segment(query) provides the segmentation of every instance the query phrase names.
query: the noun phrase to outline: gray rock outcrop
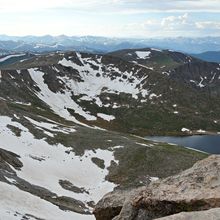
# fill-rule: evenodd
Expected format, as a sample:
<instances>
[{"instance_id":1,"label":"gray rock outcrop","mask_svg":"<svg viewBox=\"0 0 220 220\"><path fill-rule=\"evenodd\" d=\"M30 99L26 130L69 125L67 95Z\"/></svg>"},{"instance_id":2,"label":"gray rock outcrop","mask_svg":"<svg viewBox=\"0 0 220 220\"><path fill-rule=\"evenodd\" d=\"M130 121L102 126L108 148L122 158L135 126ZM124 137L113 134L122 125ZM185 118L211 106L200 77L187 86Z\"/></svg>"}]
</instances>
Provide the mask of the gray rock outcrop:
<instances>
[{"instance_id":1,"label":"gray rock outcrop","mask_svg":"<svg viewBox=\"0 0 220 220\"><path fill-rule=\"evenodd\" d=\"M177 214L165 217L158 219L159 220L219 220L220 218L220 208L216 208L212 209L204 211L186 212L184 212Z\"/></svg>"},{"instance_id":2,"label":"gray rock outcrop","mask_svg":"<svg viewBox=\"0 0 220 220\"><path fill-rule=\"evenodd\" d=\"M213 208L220 207L220 156L214 155L198 162L191 168L177 175L161 180L152 183L148 186L137 189L135 191L127 192L126 197L124 193L116 192L117 196L116 198L113 193L107 195L107 201L105 196L97 205L94 211L97 220L109 220L114 218L114 220L148 220L160 218L182 212L187 212L207 210ZM112 211L115 206L116 203L118 208L114 213L114 217ZM123 202L119 210L120 204ZM107 215L112 212L112 215ZM116 201L121 201L117 203Z\"/></svg>"}]
</instances>

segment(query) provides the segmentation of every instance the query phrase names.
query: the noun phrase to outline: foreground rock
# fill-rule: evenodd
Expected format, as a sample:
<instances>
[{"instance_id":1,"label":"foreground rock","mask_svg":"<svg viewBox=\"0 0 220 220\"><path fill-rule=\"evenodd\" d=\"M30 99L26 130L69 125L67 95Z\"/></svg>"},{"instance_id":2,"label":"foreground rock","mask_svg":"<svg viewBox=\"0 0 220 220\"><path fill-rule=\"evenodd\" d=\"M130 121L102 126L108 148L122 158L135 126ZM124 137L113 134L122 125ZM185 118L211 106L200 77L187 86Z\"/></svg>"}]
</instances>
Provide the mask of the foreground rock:
<instances>
[{"instance_id":1,"label":"foreground rock","mask_svg":"<svg viewBox=\"0 0 220 220\"><path fill-rule=\"evenodd\" d=\"M171 215L182 212L187 212L207 210L213 208L220 207L220 156L210 156L208 158L198 162L191 168L175 176L169 177L161 181L153 182L148 186L137 189L135 191L127 192L127 196L123 193L117 192L117 197L113 195L109 194L98 203L94 211L97 220L110 220L114 218L114 220L149 220ZM118 203L117 203L115 198L117 198ZM181 214L182 216L186 214ZM215 219L220 219L216 217Z\"/></svg>"},{"instance_id":2,"label":"foreground rock","mask_svg":"<svg viewBox=\"0 0 220 220\"><path fill-rule=\"evenodd\" d=\"M108 220L112 219L119 214L124 204L130 201L136 195L141 192L144 188L142 187L129 191L131 190L117 190L113 192L106 194L97 204L95 208L94 213L96 217L96 219L100 219L100 220L104 219Z\"/></svg>"},{"instance_id":3,"label":"foreground rock","mask_svg":"<svg viewBox=\"0 0 220 220\"><path fill-rule=\"evenodd\" d=\"M220 218L220 208L215 208L213 209L212 209L204 211L188 212L184 212L177 214L165 217L158 219L159 220L208 220L210 219L215 220L219 220Z\"/></svg>"}]
</instances>

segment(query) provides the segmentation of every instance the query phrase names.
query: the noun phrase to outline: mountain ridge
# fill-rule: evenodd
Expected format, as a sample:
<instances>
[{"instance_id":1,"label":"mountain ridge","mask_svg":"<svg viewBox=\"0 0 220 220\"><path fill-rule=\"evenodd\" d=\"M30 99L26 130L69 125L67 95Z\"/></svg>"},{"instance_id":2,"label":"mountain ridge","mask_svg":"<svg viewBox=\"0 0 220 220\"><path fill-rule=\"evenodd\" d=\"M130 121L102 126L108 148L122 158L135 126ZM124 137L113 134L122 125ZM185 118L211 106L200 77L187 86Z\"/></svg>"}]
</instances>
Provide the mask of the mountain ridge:
<instances>
[{"instance_id":1,"label":"mountain ridge","mask_svg":"<svg viewBox=\"0 0 220 220\"><path fill-rule=\"evenodd\" d=\"M212 62L220 63L220 51L206 51L206 52L198 54L192 54L192 56L194 56L205 61Z\"/></svg>"},{"instance_id":2,"label":"mountain ridge","mask_svg":"<svg viewBox=\"0 0 220 220\"><path fill-rule=\"evenodd\" d=\"M70 114L79 119L80 123L85 123L89 125L100 126L104 128L134 133L138 135L143 134L159 134L168 128L167 132L185 135L181 130L184 127L192 131L203 130L211 131L218 130L217 115L218 107L219 80L220 68L219 64L204 62L183 54L170 51L165 51L146 48L141 50L133 50L132 61L127 60L126 54L130 54L131 50L122 52L126 55L124 57L120 51L104 55L98 55L78 52L56 53L46 55L42 55L10 65L8 67L15 70L6 70L7 66L2 70L2 74L8 71L10 75L19 76L16 70L21 69L20 73L30 75L34 78L38 73L43 78L36 84L41 83L42 89L46 90L53 97L62 97L66 100L65 92L67 92L69 102L74 104L75 110L63 105L65 114ZM96 116L100 113L110 115L113 120L109 122ZM210 103L217 111L207 113ZM135 115L135 120L128 125L128 119L131 115ZM194 107L188 110L192 98L194 101ZM181 94L188 93L181 99L185 102L180 101ZM173 120L179 120L178 124L174 126ZM195 119L191 122L186 119L191 117ZM145 119L137 117L145 115ZM150 115L156 120L152 122ZM157 117L163 120L158 122ZM161 111L155 111L159 107ZM45 83L49 90L43 85ZM137 105L138 109L133 108ZM167 128L163 127L166 123ZM74 101L69 97L73 97ZM126 112L125 116L122 112Z\"/></svg>"},{"instance_id":3,"label":"mountain ridge","mask_svg":"<svg viewBox=\"0 0 220 220\"><path fill-rule=\"evenodd\" d=\"M77 50L83 52L87 51L94 52L106 53L122 49L131 49L149 47L153 47L163 49L171 49L177 51L194 54L209 51L211 50L216 51L220 51L220 38L218 37L189 38L178 37L176 38L160 38L156 39L150 38L146 39L142 38L112 38L108 37L86 36L64 36L66 35L54 36L49 35L41 36L32 36L16 37L4 35L0 35L0 48L3 49L13 50L16 52L23 52L27 51L32 52L47 52L59 50Z\"/></svg>"}]
</instances>

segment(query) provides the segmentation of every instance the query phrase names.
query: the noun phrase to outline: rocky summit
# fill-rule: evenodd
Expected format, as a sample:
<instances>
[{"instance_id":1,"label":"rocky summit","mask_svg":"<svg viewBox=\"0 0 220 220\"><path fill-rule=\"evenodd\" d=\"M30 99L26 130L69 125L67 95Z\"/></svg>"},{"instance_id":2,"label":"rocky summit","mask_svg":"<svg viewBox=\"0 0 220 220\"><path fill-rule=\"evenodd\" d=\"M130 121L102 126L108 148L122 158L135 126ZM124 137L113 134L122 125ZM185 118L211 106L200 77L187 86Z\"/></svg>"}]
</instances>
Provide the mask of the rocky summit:
<instances>
[{"instance_id":1,"label":"rocky summit","mask_svg":"<svg viewBox=\"0 0 220 220\"><path fill-rule=\"evenodd\" d=\"M95 208L94 213L97 220L109 220L114 218L114 220L144 220L159 219L163 220L180 219L211 219L215 220L219 219L220 214L219 210L220 204L220 156L211 156L196 163L193 167L174 176L161 180L153 182L147 186L139 188L129 192L119 191L107 194L103 199L99 201Z\"/></svg>"},{"instance_id":2,"label":"rocky summit","mask_svg":"<svg viewBox=\"0 0 220 220\"><path fill-rule=\"evenodd\" d=\"M146 216L158 218L184 211L198 211L216 207L212 201L218 181L205 176L205 172L217 173L210 161L218 159L212 157L194 166L198 168L197 178L192 170L184 171L197 162L208 157L207 153L195 151L176 145L145 140L144 136L154 134L186 135L211 133L218 134L220 127L220 103L219 98L220 68L219 64L202 61L182 53L151 48L118 51L107 54L96 54L77 52L51 52L43 54L15 53L4 55L0 59L0 219L26 219L67 220L96 219L92 212L97 203L94 213L98 219L110 219L119 215L118 219L133 216ZM199 196L199 185L209 199L205 200L201 197L199 203L188 203L184 199L191 198L195 195ZM183 171L182 175L187 181L181 189L183 177L179 176L163 179L177 174ZM211 188L203 188L208 180ZM180 193L181 191L182 200L175 200ZM98 202L105 194L111 192L104 199ZM189 192L193 192L191 197L187 197ZM160 202L161 197L165 202Z\"/></svg>"}]
</instances>

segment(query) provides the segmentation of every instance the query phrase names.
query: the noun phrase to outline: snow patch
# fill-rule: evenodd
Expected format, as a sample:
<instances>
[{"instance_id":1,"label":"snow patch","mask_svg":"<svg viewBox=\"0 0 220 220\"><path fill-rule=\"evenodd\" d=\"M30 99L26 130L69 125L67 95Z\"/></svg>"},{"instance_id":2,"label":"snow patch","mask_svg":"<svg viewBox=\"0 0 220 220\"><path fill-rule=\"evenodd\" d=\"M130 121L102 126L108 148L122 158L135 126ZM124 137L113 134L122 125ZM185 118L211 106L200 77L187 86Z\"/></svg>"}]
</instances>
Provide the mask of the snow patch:
<instances>
[{"instance_id":1,"label":"snow patch","mask_svg":"<svg viewBox=\"0 0 220 220\"><path fill-rule=\"evenodd\" d=\"M111 115L109 115L101 113L97 113L97 116L107 121L110 121L115 119L115 116Z\"/></svg>"},{"instance_id":2,"label":"snow patch","mask_svg":"<svg viewBox=\"0 0 220 220\"><path fill-rule=\"evenodd\" d=\"M199 82L198 86L201 88L205 87L205 85L201 83L205 80L204 79L203 77L200 77L201 81Z\"/></svg>"},{"instance_id":3,"label":"snow patch","mask_svg":"<svg viewBox=\"0 0 220 220\"><path fill-rule=\"evenodd\" d=\"M137 56L141 59L151 58L148 56L150 56L151 52L151 51L137 51L135 52Z\"/></svg>"},{"instance_id":4,"label":"snow patch","mask_svg":"<svg viewBox=\"0 0 220 220\"><path fill-rule=\"evenodd\" d=\"M143 146L149 147L149 145L143 143L135 142L137 144Z\"/></svg>"},{"instance_id":5,"label":"snow patch","mask_svg":"<svg viewBox=\"0 0 220 220\"><path fill-rule=\"evenodd\" d=\"M154 93L153 93L149 95L149 99L152 100L154 98L158 98L162 96L162 94L158 95L157 95Z\"/></svg>"},{"instance_id":6,"label":"snow patch","mask_svg":"<svg viewBox=\"0 0 220 220\"><path fill-rule=\"evenodd\" d=\"M190 132L190 130L186 128L182 128L181 131L184 132Z\"/></svg>"},{"instance_id":7,"label":"snow patch","mask_svg":"<svg viewBox=\"0 0 220 220\"><path fill-rule=\"evenodd\" d=\"M157 177L150 177L150 181L153 182L159 180L159 178Z\"/></svg>"},{"instance_id":8,"label":"snow patch","mask_svg":"<svg viewBox=\"0 0 220 220\"><path fill-rule=\"evenodd\" d=\"M13 103L17 104L29 106L31 106L31 103L27 103L16 101Z\"/></svg>"},{"instance_id":9,"label":"snow patch","mask_svg":"<svg viewBox=\"0 0 220 220\"><path fill-rule=\"evenodd\" d=\"M170 73L165 71L161 73L163 74L161 75L165 75L169 76L170 74Z\"/></svg>"},{"instance_id":10,"label":"snow patch","mask_svg":"<svg viewBox=\"0 0 220 220\"><path fill-rule=\"evenodd\" d=\"M162 50L154 48L151 48L151 50L155 51L162 52Z\"/></svg>"}]
</instances>

